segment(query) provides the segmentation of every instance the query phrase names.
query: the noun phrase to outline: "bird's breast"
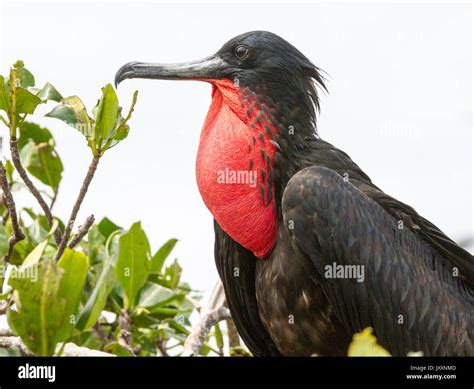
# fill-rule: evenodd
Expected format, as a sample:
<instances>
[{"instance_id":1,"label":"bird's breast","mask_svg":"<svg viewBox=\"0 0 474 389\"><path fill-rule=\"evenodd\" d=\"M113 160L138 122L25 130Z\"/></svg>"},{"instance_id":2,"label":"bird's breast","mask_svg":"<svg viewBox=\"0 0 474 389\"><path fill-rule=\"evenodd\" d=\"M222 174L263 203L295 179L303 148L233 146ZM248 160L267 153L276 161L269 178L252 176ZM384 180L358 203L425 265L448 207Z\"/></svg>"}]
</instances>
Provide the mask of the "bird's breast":
<instances>
[{"instance_id":1,"label":"bird's breast","mask_svg":"<svg viewBox=\"0 0 474 389\"><path fill-rule=\"evenodd\" d=\"M267 260L257 262L256 273L256 294L260 317L268 333L279 350L283 355L300 356L309 356L314 354L332 356L347 355L347 349L350 342L350 335L345 332L337 319L333 308L329 303L322 289L312 276L314 269L313 265L300 253L296 253L283 226L279 226L276 243L274 249Z\"/></svg>"},{"instance_id":2,"label":"bird's breast","mask_svg":"<svg viewBox=\"0 0 474 389\"><path fill-rule=\"evenodd\" d=\"M233 239L260 258L265 257L271 250L275 242L276 222L276 213L268 183L268 160L272 151L271 144L263 142L259 144L247 125L235 110L239 108L234 95L227 83L224 88L220 85L214 86L212 102L202 130L196 164L196 178L201 195L206 205L222 229Z\"/></svg>"}]
</instances>

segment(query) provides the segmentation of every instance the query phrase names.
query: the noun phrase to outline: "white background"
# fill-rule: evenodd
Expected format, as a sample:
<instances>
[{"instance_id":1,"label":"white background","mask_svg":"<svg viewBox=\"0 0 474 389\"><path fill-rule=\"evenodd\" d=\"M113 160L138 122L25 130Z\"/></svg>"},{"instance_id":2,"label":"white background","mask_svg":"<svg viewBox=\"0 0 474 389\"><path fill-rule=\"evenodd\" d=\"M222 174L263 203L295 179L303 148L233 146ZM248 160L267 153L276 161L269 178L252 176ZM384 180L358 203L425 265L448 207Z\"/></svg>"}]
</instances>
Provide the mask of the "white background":
<instances>
[{"instance_id":1,"label":"white background","mask_svg":"<svg viewBox=\"0 0 474 389\"><path fill-rule=\"evenodd\" d=\"M90 108L96 103L102 85L112 81L117 68L130 60L172 62L198 58L213 53L228 39L245 31L263 29L277 33L291 42L331 76L328 83L329 95L322 97L322 112L319 122L319 135L348 153L384 191L412 206L457 241L473 236L472 145L472 14L471 4L284 4L230 4L90 3L75 3L3 2L1 21L1 73L5 74L16 59L23 59L30 70L38 76L37 83L52 82L64 95L79 94ZM154 250L172 236L181 240L172 255L178 257L184 269L184 279L200 290L209 290L217 277L213 261L213 237L212 218L202 202L195 183L194 165L200 130L210 102L210 88L208 84L130 80L119 86L120 101L128 108L133 89L140 89L139 101L132 121L129 139L105 154L78 219L79 224L92 212L98 220L105 215L126 228L135 220L142 220ZM66 170L55 212L65 219L68 215L91 157L82 136L73 129L51 119L41 119L55 135Z\"/></svg>"}]
</instances>

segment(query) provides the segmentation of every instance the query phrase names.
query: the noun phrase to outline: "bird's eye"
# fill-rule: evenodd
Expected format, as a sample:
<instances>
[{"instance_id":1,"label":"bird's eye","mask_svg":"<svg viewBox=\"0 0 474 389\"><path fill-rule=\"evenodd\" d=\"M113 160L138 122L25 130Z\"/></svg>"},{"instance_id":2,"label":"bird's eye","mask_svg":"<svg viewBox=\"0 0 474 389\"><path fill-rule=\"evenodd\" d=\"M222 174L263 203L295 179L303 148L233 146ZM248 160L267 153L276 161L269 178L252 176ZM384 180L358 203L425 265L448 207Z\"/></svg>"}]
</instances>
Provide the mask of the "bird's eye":
<instances>
[{"instance_id":1,"label":"bird's eye","mask_svg":"<svg viewBox=\"0 0 474 389\"><path fill-rule=\"evenodd\" d=\"M238 45L235 49L235 54L237 58L241 59L241 60L246 58L248 56L249 50L247 46L243 45Z\"/></svg>"}]
</instances>

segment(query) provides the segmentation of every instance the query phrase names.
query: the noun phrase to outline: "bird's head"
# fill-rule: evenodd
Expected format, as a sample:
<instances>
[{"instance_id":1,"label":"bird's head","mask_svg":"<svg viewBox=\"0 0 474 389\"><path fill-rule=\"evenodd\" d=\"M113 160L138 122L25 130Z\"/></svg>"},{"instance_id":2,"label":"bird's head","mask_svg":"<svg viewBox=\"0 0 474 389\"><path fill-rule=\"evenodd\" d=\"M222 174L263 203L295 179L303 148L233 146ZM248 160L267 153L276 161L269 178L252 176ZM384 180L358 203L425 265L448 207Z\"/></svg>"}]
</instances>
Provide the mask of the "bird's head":
<instances>
[{"instance_id":1,"label":"bird's head","mask_svg":"<svg viewBox=\"0 0 474 389\"><path fill-rule=\"evenodd\" d=\"M215 86L232 84L235 93L242 95L249 93L257 95L263 104L274 105L278 103L282 105L286 102L292 106L298 104L309 105L302 107L312 111L319 106L318 97L315 85L325 89L324 80L318 68L312 62L290 43L277 35L266 31L253 31L236 36L223 45L216 53L203 59L188 62L169 64L134 62L127 63L116 72L115 82L117 86L122 80L135 78L167 80L195 80L209 82ZM313 117L315 112L309 112Z\"/></svg>"},{"instance_id":2,"label":"bird's head","mask_svg":"<svg viewBox=\"0 0 474 389\"><path fill-rule=\"evenodd\" d=\"M208 82L213 85L212 102L202 130L196 165L196 173L199 189L206 204L221 227L236 241L253 252L258 257L265 257L274 245L276 232L279 202L285 182L285 176L292 169L282 167L282 163L292 160L308 137L314 136L316 120L316 111L319 106L317 85L325 89L319 70L299 50L277 35L263 31L254 31L237 36L229 41L215 54L203 59L184 63L170 64L131 62L123 66L116 74L116 85L126 79L135 78L169 80L196 80Z\"/></svg>"}]
</instances>

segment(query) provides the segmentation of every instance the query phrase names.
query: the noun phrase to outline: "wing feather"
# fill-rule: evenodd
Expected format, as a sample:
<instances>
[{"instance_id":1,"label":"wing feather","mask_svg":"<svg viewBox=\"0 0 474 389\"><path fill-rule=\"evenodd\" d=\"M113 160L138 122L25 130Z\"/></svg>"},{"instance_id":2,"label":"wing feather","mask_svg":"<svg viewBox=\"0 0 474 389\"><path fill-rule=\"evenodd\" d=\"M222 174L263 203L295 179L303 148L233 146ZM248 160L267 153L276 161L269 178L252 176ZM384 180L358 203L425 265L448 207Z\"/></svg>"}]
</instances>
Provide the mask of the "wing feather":
<instances>
[{"instance_id":1,"label":"wing feather","mask_svg":"<svg viewBox=\"0 0 474 389\"><path fill-rule=\"evenodd\" d=\"M422 351L427 355L468 355L472 353L474 340L474 297L468 283L469 272L465 272L462 277L453 276L451 266L452 257L446 260L437 249L410 228L399 229L397 216L388 211L386 202L376 203L380 196L368 195L351 183L344 180L340 174L323 167L309 167L294 175L287 184L282 201L282 212L287 229L296 250L310 258L316 271L315 282L320 283L328 299L334 306L346 330L353 333L369 326L373 327L380 343L395 355L405 355L410 351ZM355 265L364 270L363 283L353 278L328 278L327 269L334 264L347 268ZM466 262L463 269L468 271L473 263ZM420 222L420 217L411 213L413 220ZM416 225L421 229L425 226L424 222ZM406 208L400 207L404 212L408 212Z\"/></svg>"}]
</instances>

